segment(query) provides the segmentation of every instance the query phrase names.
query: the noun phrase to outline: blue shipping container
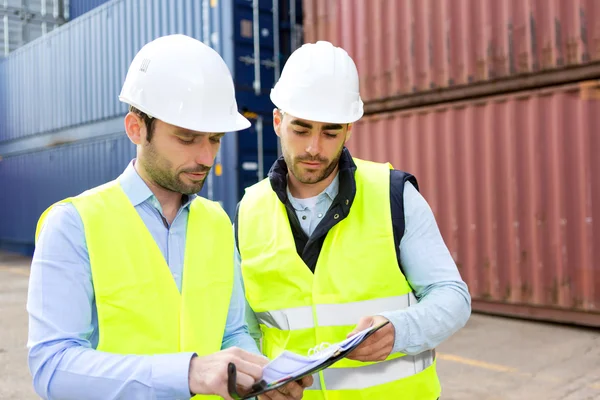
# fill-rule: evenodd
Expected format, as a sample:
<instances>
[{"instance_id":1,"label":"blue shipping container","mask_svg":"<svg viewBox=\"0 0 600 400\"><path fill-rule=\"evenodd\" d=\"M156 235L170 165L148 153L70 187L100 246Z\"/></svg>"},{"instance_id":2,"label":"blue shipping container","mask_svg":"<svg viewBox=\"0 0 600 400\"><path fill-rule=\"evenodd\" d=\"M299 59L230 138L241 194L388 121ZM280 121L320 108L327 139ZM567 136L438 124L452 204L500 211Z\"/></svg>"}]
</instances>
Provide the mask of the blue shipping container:
<instances>
[{"instance_id":1,"label":"blue shipping container","mask_svg":"<svg viewBox=\"0 0 600 400\"><path fill-rule=\"evenodd\" d=\"M55 201L115 178L134 155L134 148L124 135L122 120L128 108L117 100L129 64L137 51L150 40L168 34L183 33L201 40L215 48L222 56L232 71L239 108L254 124L246 131L226 134L216 162L221 165L213 169L201 194L221 202L231 218L244 188L263 178L277 156L277 140L272 127L272 106L268 94L292 48L300 44L297 34L302 19L301 0L260 0L256 10L251 0L115 0L101 6L14 52L0 63L0 212L0 247L18 248L27 254L32 251L35 222L43 210ZM115 147L123 158L117 158L107 149ZM81 175L76 180L67 172L68 168ZM259 23L257 36L254 22L257 18ZM101 151L92 158L89 153L97 150ZM255 64L255 48L260 52ZM259 80L254 74L260 70Z\"/></svg>"},{"instance_id":2,"label":"blue shipping container","mask_svg":"<svg viewBox=\"0 0 600 400\"><path fill-rule=\"evenodd\" d=\"M49 205L66 197L80 193L89 188L99 185L117 177L135 154L135 148L124 134L109 139L90 141L31 152L9 157L0 161L0 181L2 190L0 190L0 242L3 248L24 253L31 253L33 249L33 236L39 216Z\"/></svg>"}]
</instances>

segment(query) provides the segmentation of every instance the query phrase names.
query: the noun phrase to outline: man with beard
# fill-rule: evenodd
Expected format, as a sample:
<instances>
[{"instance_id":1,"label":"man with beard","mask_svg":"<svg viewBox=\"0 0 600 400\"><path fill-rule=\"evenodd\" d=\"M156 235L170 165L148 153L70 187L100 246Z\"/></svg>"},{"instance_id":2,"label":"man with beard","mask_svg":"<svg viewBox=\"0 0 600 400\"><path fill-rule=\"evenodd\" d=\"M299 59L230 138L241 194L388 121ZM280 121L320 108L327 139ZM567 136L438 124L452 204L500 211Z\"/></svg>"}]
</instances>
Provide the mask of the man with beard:
<instances>
[{"instance_id":1,"label":"man with beard","mask_svg":"<svg viewBox=\"0 0 600 400\"><path fill-rule=\"evenodd\" d=\"M250 312L250 328L261 340L262 352L271 359L285 350L305 354L325 343L336 343L361 330L390 321L346 358L315 376L313 385L305 391L304 398L338 400L394 398L428 400L438 399L442 390L436 372L435 347L463 327L470 316L470 295L441 236L431 209L419 193L416 178L391 166L353 158L344 146L352 131L352 124L363 116L363 105L359 93L359 80L355 64L345 51L326 42L304 45L292 54L272 92L274 128L281 141L282 156L271 168L268 178L247 189L239 205L235 223L237 247ZM275 398L281 393L274 392L264 397Z\"/></svg>"},{"instance_id":2,"label":"man with beard","mask_svg":"<svg viewBox=\"0 0 600 400\"><path fill-rule=\"evenodd\" d=\"M230 362L236 364L240 391L246 390L262 376L262 368L268 361L258 350L248 331L244 316L245 303L239 272L234 269L234 240L229 219L219 204L197 196L212 166L224 132L244 130L251 125L237 110L233 82L228 68L217 52L195 39L182 35L172 35L159 38L145 45L132 61L119 98L130 107L124 121L126 134L137 147L137 156L117 179L51 206L39 219L35 253L32 264L27 308L30 316L29 347L29 364L36 392L44 399L182 399L197 395L218 395L227 399L227 368Z\"/></svg>"}]
</instances>

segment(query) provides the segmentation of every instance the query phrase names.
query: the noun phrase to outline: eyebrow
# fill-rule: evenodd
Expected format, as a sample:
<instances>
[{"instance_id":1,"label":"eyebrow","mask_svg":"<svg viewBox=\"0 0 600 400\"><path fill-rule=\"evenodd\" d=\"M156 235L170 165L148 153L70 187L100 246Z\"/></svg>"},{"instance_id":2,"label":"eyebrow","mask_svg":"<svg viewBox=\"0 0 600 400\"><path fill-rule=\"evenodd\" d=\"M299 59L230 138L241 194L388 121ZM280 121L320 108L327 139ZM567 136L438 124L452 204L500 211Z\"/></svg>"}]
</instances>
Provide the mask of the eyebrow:
<instances>
[{"instance_id":1,"label":"eyebrow","mask_svg":"<svg viewBox=\"0 0 600 400\"><path fill-rule=\"evenodd\" d=\"M299 120L293 120L289 123L292 125L295 125L309 129L311 129L314 127L310 124Z\"/></svg>"},{"instance_id":2,"label":"eyebrow","mask_svg":"<svg viewBox=\"0 0 600 400\"><path fill-rule=\"evenodd\" d=\"M186 137L191 137L195 138L196 137L208 135L210 137L221 137L225 135L225 133L223 132L200 133L185 130L179 130L175 131L175 135Z\"/></svg>"},{"instance_id":3,"label":"eyebrow","mask_svg":"<svg viewBox=\"0 0 600 400\"><path fill-rule=\"evenodd\" d=\"M314 127L310 124L299 120L294 120L290 122L291 125L295 125L309 129L311 129ZM326 125L321 129L326 130L339 130L343 129L343 126L339 124L328 124L330 125Z\"/></svg>"}]
</instances>

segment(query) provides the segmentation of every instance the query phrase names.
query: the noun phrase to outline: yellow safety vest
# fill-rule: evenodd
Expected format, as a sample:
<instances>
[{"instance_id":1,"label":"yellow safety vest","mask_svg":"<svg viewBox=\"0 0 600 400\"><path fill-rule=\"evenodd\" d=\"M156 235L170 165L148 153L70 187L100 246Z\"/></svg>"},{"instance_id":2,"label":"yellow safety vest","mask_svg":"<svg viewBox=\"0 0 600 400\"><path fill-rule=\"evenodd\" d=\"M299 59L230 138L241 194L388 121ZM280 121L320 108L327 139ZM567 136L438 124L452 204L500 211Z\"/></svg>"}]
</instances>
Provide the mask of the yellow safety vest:
<instances>
[{"instance_id":1,"label":"yellow safety vest","mask_svg":"<svg viewBox=\"0 0 600 400\"><path fill-rule=\"evenodd\" d=\"M285 350L305 355L312 348L324 342L335 343L345 339L361 317L386 311L405 309L417 302L410 286L398 266L394 244L389 195L390 165L374 163L355 159L357 170L355 174L356 193L349 215L334 226L327 234L313 274L297 253L285 207L272 189L268 180L264 180L249 188L240 204L238 219L238 243L242 261L242 270L248 302L255 312L263 335L263 353L272 359ZM423 400L438 399L441 390L436 372L434 351L427 351L416 356L393 354L384 362L368 363L344 359L315 376L315 384L305 392L305 399L349 400L390 398Z\"/></svg>"},{"instance_id":2,"label":"yellow safety vest","mask_svg":"<svg viewBox=\"0 0 600 400\"><path fill-rule=\"evenodd\" d=\"M150 355L183 352L194 352L201 356L217 353L221 348L233 285L233 237L229 218L217 203L198 197L190 205L188 220L182 286L180 293L162 253L146 226L116 180L75 197L66 199L58 203L71 202L82 218L89 257L98 315L99 339L97 350L118 354ZM42 214L38 223L36 239L49 209ZM202 396L202 398L220 398L213 396Z\"/></svg>"}]
</instances>

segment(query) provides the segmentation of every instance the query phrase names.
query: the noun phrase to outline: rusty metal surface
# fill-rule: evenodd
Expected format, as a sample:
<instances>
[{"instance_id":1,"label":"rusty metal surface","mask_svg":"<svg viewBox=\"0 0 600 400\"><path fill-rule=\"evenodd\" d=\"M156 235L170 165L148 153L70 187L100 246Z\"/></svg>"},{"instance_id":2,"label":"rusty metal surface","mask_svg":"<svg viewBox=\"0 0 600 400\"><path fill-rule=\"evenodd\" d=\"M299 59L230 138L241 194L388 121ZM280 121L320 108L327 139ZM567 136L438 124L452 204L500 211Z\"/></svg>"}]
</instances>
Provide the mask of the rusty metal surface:
<instances>
[{"instance_id":1,"label":"rusty metal surface","mask_svg":"<svg viewBox=\"0 0 600 400\"><path fill-rule=\"evenodd\" d=\"M357 123L349 147L355 156L377 161L389 161L397 168L414 173L419 180L422 192L434 211L442 234L475 300L526 307L541 307L548 310L587 312L600 327L600 230L600 181L592 176L594 171L600 171L600 137L596 131L600 123L600 95L595 85L582 84L481 99L475 102L464 102L365 117Z\"/></svg>"},{"instance_id":2,"label":"rusty metal surface","mask_svg":"<svg viewBox=\"0 0 600 400\"><path fill-rule=\"evenodd\" d=\"M304 23L305 41L328 40L344 48L355 60L361 76L361 92L366 102L397 96L508 78L577 66L600 61L600 4L594 0L378 0L304 0L305 18Z\"/></svg>"}]
</instances>

